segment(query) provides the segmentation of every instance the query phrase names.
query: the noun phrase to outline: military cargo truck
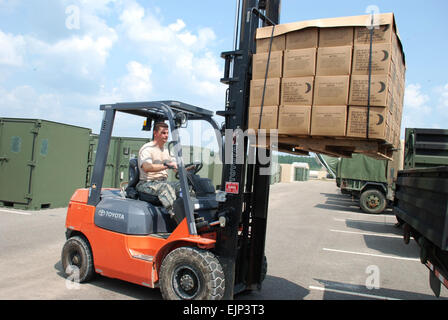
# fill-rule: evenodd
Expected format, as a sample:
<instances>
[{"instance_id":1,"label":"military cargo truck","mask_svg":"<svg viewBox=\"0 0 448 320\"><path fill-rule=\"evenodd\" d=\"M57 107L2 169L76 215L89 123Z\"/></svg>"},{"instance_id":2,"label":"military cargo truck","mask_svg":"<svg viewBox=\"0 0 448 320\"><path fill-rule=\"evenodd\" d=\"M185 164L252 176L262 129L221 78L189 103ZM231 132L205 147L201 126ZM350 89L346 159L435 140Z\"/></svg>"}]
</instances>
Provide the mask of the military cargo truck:
<instances>
[{"instance_id":1,"label":"military cargo truck","mask_svg":"<svg viewBox=\"0 0 448 320\"><path fill-rule=\"evenodd\" d=\"M395 152L392 161L384 160L379 160L360 154L353 154L351 158L334 158L318 154L318 158L327 169L336 179L337 186L341 189L341 193L351 195L359 200L360 208L365 212L371 214L380 214L386 209L388 204L393 202L394 196L394 182L398 170L402 169L403 158L402 154L403 150L403 146Z\"/></svg>"},{"instance_id":2,"label":"military cargo truck","mask_svg":"<svg viewBox=\"0 0 448 320\"><path fill-rule=\"evenodd\" d=\"M427 266L430 271L430 285L435 295L440 296L441 283L448 288L448 239L448 130L422 129L406 129L405 170L399 172L396 184L396 189L393 209L397 218L403 225L404 240L407 245L410 241L412 236L420 247L420 261Z\"/></svg>"}]
</instances>

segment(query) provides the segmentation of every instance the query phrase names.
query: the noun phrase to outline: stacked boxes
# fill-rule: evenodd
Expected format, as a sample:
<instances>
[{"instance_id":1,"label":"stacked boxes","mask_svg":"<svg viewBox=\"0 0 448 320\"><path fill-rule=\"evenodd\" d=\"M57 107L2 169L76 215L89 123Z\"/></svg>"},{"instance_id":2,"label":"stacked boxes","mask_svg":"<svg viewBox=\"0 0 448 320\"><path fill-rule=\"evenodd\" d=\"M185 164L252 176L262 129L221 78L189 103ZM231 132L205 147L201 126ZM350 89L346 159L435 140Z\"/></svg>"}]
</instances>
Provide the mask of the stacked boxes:
<instances>
[{"instance_id":1,"label":"stacked boxes","mask_svg":"<svg viewBox=\"0 0 448 320\"><path fill-rule=\"evenodd\" d=\"M393 28L393 23L374 29L373 38L371 66L370 101L369 132L369 138L374 138L384 140L396 147L399 142L404 96L405 70L402 51L398 38ZM347 136L352 137L367 138L366 127L368 98L369 76L370 30L362 27L355 27L354 54L349 105L348 131Z\"/></svg>"},{"instance_id":2,"label":"stacked boxes","mask_svg":"<svg viewBox=\"0 0 448 320\"><path fill-rule=\"evenodd\" d=\"M393 14L382 14L377 16L380 26L374 30L373 37L370 90L370 105L368 109L370 38L370 29L365 27L371 16L364 16L314 20L276 26L272 46L264 104L269 107L266 111L270 118L261 124L267 129L278 129L278 134L314 136L346 137L363 139L367 138L367 113L369 108L369 139L379 139L395 146L399 141L404 94L405 70L404 56L397 33ZM272 27L257 29L257 52L253 58L253 79L251 85L250 99L251 117L249 128L258 129L261 103ZM273 115L276 107L278 112L277 124Z\"/></svg>"}]
</instances>

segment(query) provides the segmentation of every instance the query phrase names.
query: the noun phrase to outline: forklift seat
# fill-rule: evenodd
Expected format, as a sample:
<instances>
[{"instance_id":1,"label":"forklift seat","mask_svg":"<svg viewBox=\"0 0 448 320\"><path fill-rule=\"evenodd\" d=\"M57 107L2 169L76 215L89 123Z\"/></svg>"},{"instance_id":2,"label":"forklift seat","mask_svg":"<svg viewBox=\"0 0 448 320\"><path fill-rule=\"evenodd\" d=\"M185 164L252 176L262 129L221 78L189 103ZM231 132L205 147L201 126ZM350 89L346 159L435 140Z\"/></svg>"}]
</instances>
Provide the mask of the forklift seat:
<instances>
[{"instance_id":1,"label":"forklift seat","mask_svg":"<svg viewBox=\"0 0 448 320\"><path fill-rule=\"evenodd\" d=\"M129 181L128 185L126 189L126 198L137 199L148 202L156 206L162 206L162 204L157 196L152 195L142 192L137 191L136 186L138 184L140 175L139 176L138 159L134 158L129 161Z\"/></svg>"}]
</instances>

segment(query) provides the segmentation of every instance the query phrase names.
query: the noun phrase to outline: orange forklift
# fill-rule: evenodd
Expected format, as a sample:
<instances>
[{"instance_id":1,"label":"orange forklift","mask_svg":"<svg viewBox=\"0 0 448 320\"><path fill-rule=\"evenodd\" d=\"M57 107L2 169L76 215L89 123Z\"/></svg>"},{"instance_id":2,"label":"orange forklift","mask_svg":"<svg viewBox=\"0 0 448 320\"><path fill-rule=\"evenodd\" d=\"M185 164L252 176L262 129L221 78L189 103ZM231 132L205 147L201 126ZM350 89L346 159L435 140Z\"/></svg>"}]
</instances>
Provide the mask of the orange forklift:
<instances>
[{"instance_id":1,"label":"orange forklift","mask_svg":"<svg viewBox=\"0 0 448 320\"><path fill-rule=\"evenodd\" d=\"M65 274L82 283L90 280L96 274L123 280L152 288L159 287L164 299L207 300L233 299L234 294L244 291L260 290L267 271L267 263L264 255L270 176L259 173L270 167L270 161L260 161L259 152L270 155L268 150L252 149L242 131L247 129L252 56L255 51L255 31L259 26L274 25L279 21L280 0L237 0L237 21L234 50L221 54L225 61L225 75L221 81L229 86L226 96L226 110L216 112L226 120L221 127L213 120L214 112L177 101L159 101L109 104L100 106L103 116L90 188L76 190L70 201L66 219L66 242L62 248L61 260ZM152 124L159 121L168 121L172 139L168 146L178 165L177 177L181 187L173 208L174 216L165 211L157 197L138 192L135 187L139 179L139 169L136 159L131 159L129 166L129 181L126 190L102 188L106 164L116 112L122 112L146 119L144 130L151 130ZM210 179L202 178L198 174L204 164L200 162L185 164L182 157L181 139L177 130L191 121L205 121L214 127L223 165L221 189L216 191ZM237 148L243 148L245 156L243 161L237 161ZM251 151L255 156L255 163L249 163L247 155Z\"/></svg>"}]
</instances>

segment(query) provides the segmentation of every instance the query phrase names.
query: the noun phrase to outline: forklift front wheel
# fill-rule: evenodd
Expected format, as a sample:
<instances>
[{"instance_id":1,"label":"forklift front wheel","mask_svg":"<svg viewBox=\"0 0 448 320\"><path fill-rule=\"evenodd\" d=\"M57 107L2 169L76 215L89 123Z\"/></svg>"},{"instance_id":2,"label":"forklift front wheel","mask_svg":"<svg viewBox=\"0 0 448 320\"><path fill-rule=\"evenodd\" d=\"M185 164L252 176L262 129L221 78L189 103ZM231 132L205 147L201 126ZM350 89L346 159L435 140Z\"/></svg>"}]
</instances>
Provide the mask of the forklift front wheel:
<instances>
[{"instance_id":1,"label":"forklift front wheel","mask_svg":"<svg viewBox=\"0 0 448 320\"><path fill-rule=\"evenodd\" d=\"M79 236L75 236L68 239L64 245L62 250L61 259L64 274L69 278L80 283L88 281L94 276L95 272L94 273L93 257L92 252L90 246L88 242L84 237Z\"/></svg>"},{"instance_id":2,"label":"forklift front wheel","mask_svg":"<svg viewBox=\"0 0 448 320\"><path fill-rule=\"evenodd\" d=\"M163 261L160 271L160 287L162 295L165 300L222 300L225 288L225 280L223 271L220 262L211 252L191 247L181 247L174 250L167 255Z\"/></svg>"}]
</instances>

